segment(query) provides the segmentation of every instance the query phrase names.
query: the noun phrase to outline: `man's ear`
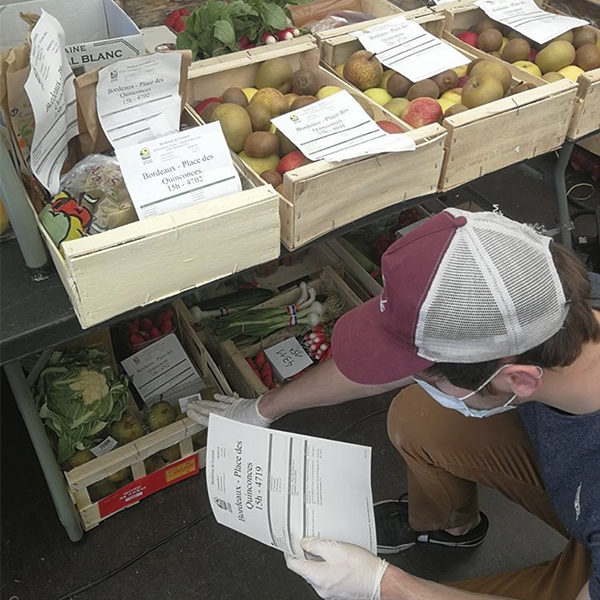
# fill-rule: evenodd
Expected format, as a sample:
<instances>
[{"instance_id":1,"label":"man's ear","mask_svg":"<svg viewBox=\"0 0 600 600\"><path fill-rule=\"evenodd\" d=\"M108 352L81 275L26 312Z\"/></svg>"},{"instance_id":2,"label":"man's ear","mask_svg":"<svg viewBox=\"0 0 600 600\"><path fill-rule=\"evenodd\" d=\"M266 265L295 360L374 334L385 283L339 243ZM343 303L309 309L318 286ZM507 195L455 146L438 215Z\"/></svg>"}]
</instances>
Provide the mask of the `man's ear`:
<instances>
[{"instance_id":1,"label":"man's ear","mask_svg":"<svg viewBox=\"0 0 600 600\"><path fill-rule=\"evenodd\" d=\"M513 364L504 368L500 375L504 378L505 382L519 398L527 398L533 395L542 385L543 370L539 367L535 365L527 365Z\"/></svg>"}]
</instances>

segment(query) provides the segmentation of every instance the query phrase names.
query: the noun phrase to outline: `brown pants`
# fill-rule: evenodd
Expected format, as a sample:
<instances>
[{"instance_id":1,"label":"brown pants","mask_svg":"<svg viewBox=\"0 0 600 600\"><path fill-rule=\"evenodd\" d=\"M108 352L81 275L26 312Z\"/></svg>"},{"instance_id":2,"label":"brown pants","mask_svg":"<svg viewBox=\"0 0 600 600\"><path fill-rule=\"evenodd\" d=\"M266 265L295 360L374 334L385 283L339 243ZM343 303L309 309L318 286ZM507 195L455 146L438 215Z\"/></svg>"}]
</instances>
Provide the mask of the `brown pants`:
<instances>
[{"instance_id":1,"label":"brown pants","mask_svg":"<svg viewBox=\"0 0 600 600\"><path fill-rule=\"evenodd\" d=\"M391 441L405 459L408 471L409 517L411 527L419 532L457 527L474 522L478 514L477 483L497 490L541 519L569 539L568 534L558 518L545 491L537 469L535 453L517 412L511 411L484 419L468 418L455 411L442 407L415 384L403 390L393 401L388 413L388 433ZM542 564L504 573L450 584L456 587L474 592L492 594L520 600L574 600L590 576L591 562L588 552L571 537L562 553L552 560Z\"/></svg>"}]
</instances>

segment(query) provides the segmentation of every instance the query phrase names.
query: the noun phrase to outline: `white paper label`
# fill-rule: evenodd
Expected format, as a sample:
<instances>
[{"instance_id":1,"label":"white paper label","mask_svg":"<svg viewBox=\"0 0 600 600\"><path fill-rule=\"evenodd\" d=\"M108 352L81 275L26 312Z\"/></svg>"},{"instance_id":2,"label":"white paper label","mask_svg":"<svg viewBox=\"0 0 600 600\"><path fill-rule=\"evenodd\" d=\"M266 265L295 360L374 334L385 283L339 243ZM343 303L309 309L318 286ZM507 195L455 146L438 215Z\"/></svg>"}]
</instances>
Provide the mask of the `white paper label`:
<instances>
[{"instance_id":1,"label":"white paper label","mask_svg":"<svg viewBox=\"0 0 600 600\"><path fill-rule=\"evenodd\" d=\"M218 522L265 544L298 557L307 558L299 543L301 537L316 536L355 544L376 553L376 539L370 478L371 448L362 446L257 427L211 414L209 420L206 460L206 480L211 507Z\"/></svg>"},{"instance_id":2,"label":"white paper label","mask_svg":"<svg viewBox=\"0 0 600 600\"><path fill-rule=\"evenodd\" d=\"M510 27L538 43L542 44L576 27L588 24L588 22L582 19L554 14L540 9L533 0L479 0L475 4L485 12L489 17Z\"/></svg>"},{"instance_id":3,"label":"white paper label","mask_svg":"<svg viewBox=\"0 0 600 600\"><path fill-rule=\"evenodd\" d=\"M132 44L131 39L116 39L74 44L67 46L66 50L70 64L73 69L81 68L85 71L89 71L98 67L128 58L141 55L141 49Z\"/></svg>"},{"instance_id":4,"label":"white paper label","mask_svg":"<svg viewBox=\"0 0 600 600\"><path fill-rule=\"evenodd\" d=\"M351 34L359 39L365 49L375 54L381 63L403 75L413 82L421 81L449 69L470 63L470 59L437 37L428 32L416 22L408 20L402 16L398 16L384 23Z\"/></svg>"},{"instance_id":5,"label":"white paper label","mask_svg":"<svg viewBox=\"0 0 600 600\"><path fill-rule=\"evenodd\" d=\"M74 83L74 75L69 65L65 49L65 34L61 25L53 16L42 10L42 15L31 32L30 74L24 86L32 106L35 120L35 128L32 143L30 157L32 171L45 188L53 195L60 191L60 172L67 154L68 141L79 133Z\"/></svg>"},{"instance_id":6,"label":"white paper label","mask_svg":"<svg viewBox=\"0 0 600 600\"><path fill-rule=\"evenodd\" d=\"M141 219L183 208L217 197L242 190L240 179L234 166L219 121L207 125L195 127L177 133L144 143L117 149L115 153L120 164L124 179L139 218Z\"/></svg>"},{"instance_id":7,"label":"white paper label","mask_svg":"<svg viewBox=\"0 0 600 600\"><path fill-rule=\"evenodd\" d=\"M279 379L282 380L292 377L306 368L312 366L313 362L309 356L295 337L291 337L269 348L265 349L265 355L271 364Z\"/></svg>"},{"instance_id":8,"label":"white paper label","mask_svg":"<svg viewBox=\"0 0 600 600\"><path fill-rule=\"evenodd\" d=\"M101 456L109 452L116 447L118 443L115 439L109 436L99 444L94 447L90 448L90 451L97 457Z\"/></svg>"},{"instance_id":9,"label":"white paper label","mask_svg":"<svg viewBox=\"0 0 600 600\"><path fill-rule=\"evenodd\" d=\"M121 61L99 70L96 96L98 116L103 129L109 141L114 148L121 148L173 133L179 130L181 99L179 93L181 53L156 53L151 55Z\"/></svg>"},{"instance_id":10,"label":"white paper label","mask_svg":"<svg viewBox=\"0 0 600 600\"><path fill-rule=\"evenodd\" d=\"M205 385L175 334L171 333L146 347L121 362L123 367L145 403L162 399L170 399L176 397L178 391L184 396L203 389Z\"/></svg>"},{"instance_id":11,"label":"white paper label","mask_svg":"<svg viewBox=\"0 0 600 600\"><path fill-rule=\"evenodd\" d=\"M334 162L362 156L388 152L409 151L416 150L414 140L405 134L390 134L382 130L369 116L360 105L347 91L343 90L324 99L273 119L272 123L298 147L303 154L312 160L325 160Z\"/></svg>"}]
</instances>

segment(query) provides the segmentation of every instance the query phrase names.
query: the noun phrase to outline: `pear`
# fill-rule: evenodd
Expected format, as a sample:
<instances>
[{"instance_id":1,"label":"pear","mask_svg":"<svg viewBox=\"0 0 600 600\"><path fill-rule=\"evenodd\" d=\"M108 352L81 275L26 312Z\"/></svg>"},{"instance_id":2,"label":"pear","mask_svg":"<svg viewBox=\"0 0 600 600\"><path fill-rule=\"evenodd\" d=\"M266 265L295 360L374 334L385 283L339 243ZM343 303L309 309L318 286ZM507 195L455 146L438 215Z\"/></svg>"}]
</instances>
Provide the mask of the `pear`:
<instances>
[{"instance_id":1,"label":"pear","mask_svg":"<svg viewBox=\"0 0 600 600\"><path fill-rule=\"evenodd\" d=\"M381 64L374 54L365 50L361 50L352 54L346 62L344 66L343 75L346 80L357 87L362 91L378 86L383 76L383 68Z\"/></svg>"},{"instance_id":2,"label":"pear","mask_svg":"<svg viewBox=\"0 0 600 600\"><path fill-rule=\"evenodd\" d=\"M250 102L250 106L255 105L259 105L265 107L272 118L279 116L288 111L288 102L283 93L276 89L271 87L267 87L259 89Z\"/></svg>"},{"instance_id":3,"label":"pear","mask_svg":"<svg viewBox=\"0 0 600 600\"><path fill-rule=\"evenodd\" d=\"M274 88L283 93L288 93L292 87L292 77L293 73L292 68L288 62L282 58L275 58L264 61L259 65L255 79L255 87L259 89L264 88Z\"/></svg>"},{"instance_id":4,"label":"pear","mask_svg":"<svg viewBox=\"0 0 600 600\"><path fill-rule=\"evenodd\" d=\"M176 412L172 404L166 401L159 401L149 407L147 417L148 426L151 431L155 431L172 423L175 422Z\"/></svg>"},{"instance_id":5,"label":"pear","mask_svg":"<svg viewBox=\"0 0 600 600\"><path fill-rule=\"evenodd\" d=\"M235 152L239 152L243 147L245 139L252 131L252 123L248 112L238 104L230 103L225 103L217 106L213 111L211 115L211 121L219 120L226 141L229 148Z\"/></svg>"},{"instance_id":6,"label":"pear","mask_svg":"<svg viewBox=\"0 0 600 600\"><path fill-rule=\"evenodd\" d=\"M131 415L126 413L117 421L112 424L110 430L110 435L121 445L128 443L143 436L144 433L142 424L140 420Z\"/></svg>"},{"instance_id":7,"label":"pear","mask_svg":"<svg viewBox=\"0 0 600 600\"><path fill-rule=\"evenodd\" d=\"M508 90L512 82L512 76L508 67L501 63L489 60L483 60L476 64L471 71L471 75L479 74L482 75L488 75L494 77L502 83L505 93Z\"/></svg>"},{"instance_id":8,"label":"pear","mask_svg":"<svg viewBox=\"0 0 600 600\"><path fill-rule=\"evenodd\" d=\"M550 43L545 47L539 51L535 58L535 63L540 69L543 74L551 71L557 71L566 66L573 64L576 56L576 52L574 46L569 42L565 40L558 40Z\"/></svg>"}]
</instances>

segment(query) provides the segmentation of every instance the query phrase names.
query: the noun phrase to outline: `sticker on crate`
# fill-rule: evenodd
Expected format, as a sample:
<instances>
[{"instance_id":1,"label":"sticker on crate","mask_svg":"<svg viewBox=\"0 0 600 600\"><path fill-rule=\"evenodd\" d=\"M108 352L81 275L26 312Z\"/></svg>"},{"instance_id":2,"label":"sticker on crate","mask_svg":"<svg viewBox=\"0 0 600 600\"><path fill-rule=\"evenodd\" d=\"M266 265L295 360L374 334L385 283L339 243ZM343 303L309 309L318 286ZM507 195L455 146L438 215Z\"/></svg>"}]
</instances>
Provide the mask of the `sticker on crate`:
<instances>
[{"instance_id":1,"label":"sticker on crate","mask_svg":"<svg viewBox=\"0 0 600 600\"><path fill-rule=\"evenodd\" d=\"M126 507L136 503L142 499L173 484L188 478L198 473L200 469L198 455L193 454L165 467L134 481L118 490L112 494L98 501L98 506L100 514L100 518L104 518Z\"/></svg>"},{"instance_id":2,"label":"sticker on crate","mask_svg":"<svg viewBox=\"0 0 600 600\"><path fill-rule=\"evenodd\" d=\"M300 343L295 337L291 337L265 350L265 355L271 364L276 376L278 380L282 381L286 379L291 378L305 369L312 366L313 362Z\"/></svg>"},{"instance_id":3,"label":"sticker on crate","mask_svg":"<svg viewBox=\"0 0 600 600\"><path fill-rule=\"evenodd\" d=\"M187 395L198 392L207 386L192 363L175 334L171 333L122 361L121 363L126 372L130 377L133 384L145 403L155 399L178 394Z\"/></svg>"}]
</instances>

